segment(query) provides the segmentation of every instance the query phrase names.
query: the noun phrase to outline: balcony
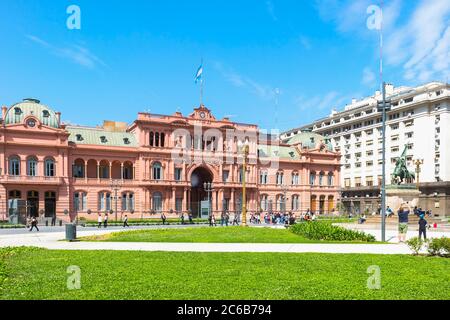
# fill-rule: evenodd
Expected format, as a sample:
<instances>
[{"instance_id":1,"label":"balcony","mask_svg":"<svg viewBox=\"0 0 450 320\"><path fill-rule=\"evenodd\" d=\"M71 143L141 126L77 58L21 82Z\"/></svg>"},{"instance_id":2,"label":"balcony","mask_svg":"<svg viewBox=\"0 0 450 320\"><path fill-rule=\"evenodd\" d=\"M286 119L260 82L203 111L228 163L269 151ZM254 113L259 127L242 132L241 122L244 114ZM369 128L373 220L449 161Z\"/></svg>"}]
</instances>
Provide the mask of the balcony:
<instances>
[{"instance_id":1,"label":"balcony","mask_svg":"<svg viewBox=\"0 0 450 320\"><path fill-rule=\"evenodd\" d=\"M6 175L2 175L4 176L0 176L0 182L4 184L24 184L28 185L32 184L41 185L59 185L63 183L63 178L59 177L37 176L24 176Z\"/></svg>"}]
</instances>

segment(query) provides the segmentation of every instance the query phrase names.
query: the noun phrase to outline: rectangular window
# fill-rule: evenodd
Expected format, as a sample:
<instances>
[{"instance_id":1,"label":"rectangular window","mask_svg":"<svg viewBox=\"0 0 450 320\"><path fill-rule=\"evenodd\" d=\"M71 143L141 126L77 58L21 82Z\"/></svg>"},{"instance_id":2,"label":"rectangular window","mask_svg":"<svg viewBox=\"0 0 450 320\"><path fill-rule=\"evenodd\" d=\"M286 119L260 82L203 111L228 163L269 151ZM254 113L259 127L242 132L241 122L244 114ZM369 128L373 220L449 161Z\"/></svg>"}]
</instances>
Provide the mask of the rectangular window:
<instances>
[{"instance_id":1,"label":"rectangular window","mask_svg":"<svg viewBox=\"0 0 450 320\"><path fill-rule=\"evenodd\" d=\"M229 176L229 172L228 170L224 170L222 174L223 183L224 182L228 182Z\"/></svg>"},{"instance_id":2,"label":"rectangular window","mask_svg":"<svg viewBox=\"0 0 450 320\"><path fill-rule=\"evenodd\" d=\"M361 187L361 178L360 177L356 177L355 180L355 187Z\"/></svg>"},{"instance_id":3,"label":"rectangular window","mask_svg":"<svg viewBox=\"0 0 450 320\"><path fill-rule=\"evenodd\" d=\"M175 208L176 212L182 212L182 203L183 199L181 198L176 198Z\"/></svg>"},{"instance_id":4,"label":"rectangular window","mask_svg":"<svg viewBox=\"0 0 450 320\"><path fill-rule=\"evenodd\" d=\"M182 179L182 169L180 168L175 168L175 180L177 181L181 181Z\"/></svg>"}]
</instances>

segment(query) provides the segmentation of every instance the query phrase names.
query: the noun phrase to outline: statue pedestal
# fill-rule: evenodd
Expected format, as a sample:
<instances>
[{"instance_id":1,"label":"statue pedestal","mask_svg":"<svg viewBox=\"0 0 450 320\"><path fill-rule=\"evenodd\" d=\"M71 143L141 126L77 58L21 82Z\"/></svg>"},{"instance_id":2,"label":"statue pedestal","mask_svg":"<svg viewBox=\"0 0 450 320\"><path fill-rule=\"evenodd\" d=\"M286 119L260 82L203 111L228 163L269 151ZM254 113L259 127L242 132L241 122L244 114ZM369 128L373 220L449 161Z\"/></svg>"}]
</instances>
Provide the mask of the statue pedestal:
<instances>
[{"instance_id":1,"label":"statue pedestal","mask_svg":"<svg viewBox=\"0 0 450 320\"><path fill-rule=\"evenodd\" d=\"M407 203L413 208L419 205L419 197L421 193L415 186L407 185L390 185L386 187L386 205L390 207L392 210L396 211L402 204Z\"/></svg>"}]
</instances>

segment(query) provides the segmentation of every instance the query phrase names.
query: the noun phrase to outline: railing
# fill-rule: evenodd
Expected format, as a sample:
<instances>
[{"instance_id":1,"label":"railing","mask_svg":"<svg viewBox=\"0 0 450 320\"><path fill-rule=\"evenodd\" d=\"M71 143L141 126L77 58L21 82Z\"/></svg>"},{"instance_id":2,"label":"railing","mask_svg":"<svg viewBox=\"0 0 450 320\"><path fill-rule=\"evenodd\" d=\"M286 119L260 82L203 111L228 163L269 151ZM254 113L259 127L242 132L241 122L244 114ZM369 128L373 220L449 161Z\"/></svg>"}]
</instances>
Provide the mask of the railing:
<instances>
[{"instance_id":1,"label":"railing","mask_svg":"<svg viewBox=\"0 0 450 320\"><path fill-rule=\"evenodd\" d=\"M58 183L56 184L62 183L62 178L60 177L42 176L38 176L10 175L2 175L4 176L0 176L0 180L5 183L9 182L20 183L36 183L53 184Z\"/></svg>"}]
</instances>

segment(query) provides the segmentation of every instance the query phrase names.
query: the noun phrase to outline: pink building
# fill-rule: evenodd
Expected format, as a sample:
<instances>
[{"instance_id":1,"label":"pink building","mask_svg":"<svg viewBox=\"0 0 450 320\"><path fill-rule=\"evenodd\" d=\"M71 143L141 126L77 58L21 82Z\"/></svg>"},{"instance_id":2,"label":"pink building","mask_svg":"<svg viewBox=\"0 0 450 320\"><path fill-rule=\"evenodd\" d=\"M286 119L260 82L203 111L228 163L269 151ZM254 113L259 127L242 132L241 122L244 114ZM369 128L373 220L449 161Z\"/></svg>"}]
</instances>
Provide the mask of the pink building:
<instances>
[{"instance_id":1,"label":"pink building","mask_svg":"<svg viewBox=\"0 0 450 320\"><path fill-rule=\"evenodd\" d=\"M0 213L7 213L18 199L25 203L28 214L50 218L55 215L65 221L76 215L94 219L98 213L111 212L121 215L126 213L131 217L153 217L163 210L168 216L191 210L194 216L199 216L202 203L208 196L203 187L203 182L213 182L214 188L209 195L212 210L217 213L227 210L233 212L241 209L242 171L243 155L239 147L245 143L249 145L247 180L247 206L250 211L291 211L298 213L309 209L319 212L330 212L335 208L339 189L340 155L332 151L329 142L319 135L308 132L300 133L283 141L262 135L256 125L236 123L225 118L218 121L204 105L194 109L192 114L185 116L178 112L171 115L160 115L139 113L137 119L131 124L107 121L100 127L89 127L65 125L61 120L61 114L33 99L27 99L8 108L3 106L0 134Z\"/></svg>"}]
</instances>

